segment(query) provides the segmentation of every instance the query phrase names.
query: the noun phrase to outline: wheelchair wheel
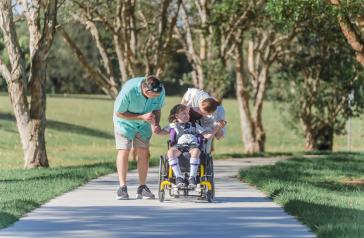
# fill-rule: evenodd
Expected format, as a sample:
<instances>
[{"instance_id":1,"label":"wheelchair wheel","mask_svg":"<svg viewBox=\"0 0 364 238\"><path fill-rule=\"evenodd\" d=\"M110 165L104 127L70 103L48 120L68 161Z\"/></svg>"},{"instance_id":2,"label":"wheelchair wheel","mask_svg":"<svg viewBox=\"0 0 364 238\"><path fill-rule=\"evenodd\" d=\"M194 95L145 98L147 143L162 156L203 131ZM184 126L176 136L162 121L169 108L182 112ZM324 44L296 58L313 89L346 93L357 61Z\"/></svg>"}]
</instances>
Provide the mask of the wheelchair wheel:
<instances>
[{"instance_id":1,"label":"wheelchair wheel","mask_svg":"<svg viewBox=\"0 0 364 238\"><path fill-rule=\"evenodd\" d=\"M206 196L207 201L210 203L211 203L213 199L212 192L213 191L207 191Z\"/></svg>"},{"instance_id":2,"label":"wheelchair wheel","mask_svg":"<svg viewBox=\"0 0 364 238\"><path fill-rule=\"evenodd\" d=\"M210 155L208 160L207 167L207 173L208 177L207 178L210 183L211 183L212 188L211 193L210 195L213 200L215 197L215 190L214 177L214 173L213 160L211 156Z\"/></svg>"},{"instance_id":3,"label":"wheelchair wheel","mask_svg":"<svg viewBox=\"0 0 364 238\"><path fill-rule=\"evenodd\" d=\"M159 173L159 182L158 193L160 202L163 202L165 199L165 188L161 189L161 185L164 180L165 174L166 174L165 161L163 156L160 156Z\"/></svg>"},{"instance_id":4,"label":"wheelchair wheel","mask_svg":"<svg viewBox=\"0 0 364 238\"><path fill-rule=\"evenodd\" d=\"M159 196L159 200L160 202L164 202L165 198L165 190L163 189L164 190L160 190L158 194Z\"/></svg>"}]
</instances>

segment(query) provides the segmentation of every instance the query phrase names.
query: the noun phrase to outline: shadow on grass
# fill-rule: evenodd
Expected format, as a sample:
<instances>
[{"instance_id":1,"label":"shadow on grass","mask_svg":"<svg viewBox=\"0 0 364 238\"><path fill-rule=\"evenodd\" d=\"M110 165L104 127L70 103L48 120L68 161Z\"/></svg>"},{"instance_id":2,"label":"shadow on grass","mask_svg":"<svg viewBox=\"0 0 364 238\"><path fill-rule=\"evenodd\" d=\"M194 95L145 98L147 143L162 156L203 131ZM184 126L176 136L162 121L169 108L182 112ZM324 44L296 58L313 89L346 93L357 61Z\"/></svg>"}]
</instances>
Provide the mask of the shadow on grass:
<instances>
[{"instance_id":1,"label":"shadow on grass","mask_svg":"<svg viewBox=\"0 0 364 238\"><path fill-rule=\"evenodd\" d=\"M314 157L318 156L319 157L327 155L332 156L338 157L341 156L342 161L347 161L342 156L363 155L364 153L362 152L349 152L341 151L337 152L323 151L300 151L296 152L262 152L250 154L242 153L231 153L213 154L215 160L216 159L238 158L245 158L266 157L271 157L290 156L299 157L310 156ZM338 160L341 158L337 158Z\"/></svg>"},{"instance_id":2,"label":"shadow on grass","mask_svg":"<svg viewBox=\"0 0 364 238\"><path fill-rule=\"evenodd\" d=\"M78 125L74 125L69 123L51 120L47 120L46 125L47 128L65 132L69 132L74 133L91 136L103 138L108 139L114 139L114 135L111 134L103 131L86 127ZM12 114L8 113L0 113L0 120L4 120L13 121L15 122L15 118Z\"/></svg>"},{"instance_id":3,"label":"shadow on grass","mask_svg":"<svg viewBox=\"0 0 364 238\"><path fill-rule=\"evenodd\" d=\"M214 159L219 159L236 158L245 158L264 157L269 157L288 156L293 156L294 154L290 152L264 152L260 153L249 154L243 153L227 153L217 154L213 154Z\"/></svg>"},{"instance_id":4,"label":"shadow on grass","mask_svg":"<svg viewBox=\"0 0 364 238\"><path fill-rule=\"evenodd\" d=\"M312 183L317 187L333 191L337 191L348 192L348 191L353 192L364 192L364 186L360 184L345 184L340 182L334 181L319 181L321 182Z\"/></svg>"},{"instance_id":5,"label":"shadow on grass","mask_svg":"<svg viewBox=\"0 0 364 238\"><path fill-rule=\"evenodd\" d=\"M291 200L284 205L285 210L291 214L299 218L302 222L310 227L317 234L319 238L330 238L334 237L337 238L342 237L359 238L364 237L364 228L363 224L364 216L364 210L344 208L322 204L311 203L299 200Z\"/></svg>"},{"instance_id":6,"label":"shadow on grass","mask_svg":"<svg viewBox=\"0 0 364 238\"><path fill-rule=\"evenodd\" d=\"M51 168L43 168L32 170L28 170L24 172L24 170L20 169L1 171L0 182L7 183L26 181L26 182L44 180L72 179L87 179L86 173L93 169L101 169L115 171L116 167L114 161L110 162L103 162L92 164L78 166L74 166ZM130 165L133 169L135 167L135 163L130 163Z\"/></svg>"},{"instance_id":7,"label":"shadow on grass","mask_svg":"<svg viewBox=\"0 0 364 238\"><path fill-rule=\"evenodd\" d=\"M98 100L111 101L116 100L109 97L110 96L102 95L91 95L73 94L47 94L48 97L53 98L58 98L73 99L77 99Z\"/></svg>"},{"instance_id":8,"label":"shadow on grass","mask_svg":"<svg viewBox=\"0 0 364 238\"><path fill-rule=\"evenodd\" d=\"M17 219L17 217L11 214L6 212L0 211L0 228L2 228L16 221Z\"/></svg>"},{"instance_id":9,"label":"shadow on grass","mask_svg":"<svg viewBox=\"0 0 364 238\"><path fill-rule=\"evenodd\" d=\"M12 210L15 214L19 214L19 213L23 214L29 212L34 209L40 207L41 204L29 199L15 199L10 202L11 203L5 204L0 204L0 207L2 211L0 211L0 228L3 228L13 223L19 219L19 217L13 214L11 214Z\"/></svg>"},{"instance_id":10,"label":"shadow on grass","mask_svg":"<svg viewBox=\"0 0 364 238\"><path fill-rule=\"evenodd\" d=\"M278 162L274 165L263 166L251 168L240 172L241 178L249 178L254 183L264 183L264 179L271 179L283 182L301 181L326 189L332 190L348 188L350 191L353 186L344 184L338 185L336 180L329 180L326 178L333 178L346 177L351 178L362 177L364 173L364 157L359 153L333 153L317 158L305 158L304 155L300 156L295 156L288 160Z\"/></svg>"}]
</instances>

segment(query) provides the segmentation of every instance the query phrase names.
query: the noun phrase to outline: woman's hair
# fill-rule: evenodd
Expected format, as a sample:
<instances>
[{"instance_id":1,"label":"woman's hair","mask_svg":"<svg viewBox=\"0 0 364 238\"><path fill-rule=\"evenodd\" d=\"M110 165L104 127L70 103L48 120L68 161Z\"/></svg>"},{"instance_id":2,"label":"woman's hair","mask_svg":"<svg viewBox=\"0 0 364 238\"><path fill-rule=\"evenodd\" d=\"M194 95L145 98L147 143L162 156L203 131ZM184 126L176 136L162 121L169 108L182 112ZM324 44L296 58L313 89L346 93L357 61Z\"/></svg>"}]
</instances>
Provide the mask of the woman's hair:
<instances>
[{"instance_id":1,"label":"woman's hair","mask_svg":"<svg viewBox=\"0 0 364 238\"><path fill-rule=\"evenodd\" d=\"M178 104L174 106L170 111L170 113L168 117L169 122L171 123L176 121L176 119L175 115L182 111L186 110L188 107L186 105L180 104Z\"/></svg>"},{"instance_id":2,"label":"woman's hair","mask_svg":"<svg viewBox=\"0 0 364 238\"><path fill-rule=\"evenodd\" d=\"M207 98L203 100L202 100L200 105L202 109L208 113L214 113L216 110L218 105L219 106L221 103L219 101L213 98Z\"/></svg>"}]
</instances>

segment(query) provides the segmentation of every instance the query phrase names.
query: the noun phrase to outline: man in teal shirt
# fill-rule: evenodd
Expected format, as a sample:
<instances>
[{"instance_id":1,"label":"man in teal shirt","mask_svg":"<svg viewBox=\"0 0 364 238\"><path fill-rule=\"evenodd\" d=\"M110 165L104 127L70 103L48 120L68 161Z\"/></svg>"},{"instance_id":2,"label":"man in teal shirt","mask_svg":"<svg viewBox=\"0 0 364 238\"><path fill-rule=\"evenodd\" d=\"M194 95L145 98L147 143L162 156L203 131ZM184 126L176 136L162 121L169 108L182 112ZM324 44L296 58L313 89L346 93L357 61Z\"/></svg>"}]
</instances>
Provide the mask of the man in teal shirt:
<instances>
[{"instance_id":1,"label":"man in teal shirt","mask_svg":"<svg viewBox=\"0 0 364 238\"><path fill-rule=\"evenodd\" d=\"M146 180L149 164L149 142L153 132L158 134L161 130L160 123L161 108L163 107L165 99L165 91L163 86L159 79L153 76L133 78L129 80L125 83L116 99L114 106L114 112L113 116L115 136L116 148L118 152L116 161L120 187L117 191L117 199L124 200L129 198L127 188L126 177L128 169L128 159L131 148L135 149L138 159L138 165L139 181L140 185L137 190L137 199L148 198L154 199L155 197L146 185Z\"/></svg>"}]
</instances>

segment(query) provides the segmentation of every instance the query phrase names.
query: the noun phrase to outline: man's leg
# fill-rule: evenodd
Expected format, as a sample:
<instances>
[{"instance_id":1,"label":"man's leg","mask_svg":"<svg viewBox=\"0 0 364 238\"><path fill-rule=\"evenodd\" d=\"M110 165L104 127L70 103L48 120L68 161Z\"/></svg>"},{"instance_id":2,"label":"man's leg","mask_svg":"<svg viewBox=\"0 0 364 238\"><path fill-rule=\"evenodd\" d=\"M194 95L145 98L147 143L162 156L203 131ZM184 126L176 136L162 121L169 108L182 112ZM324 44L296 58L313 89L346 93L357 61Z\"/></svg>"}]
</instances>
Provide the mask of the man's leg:
<instances>
[{"instance_id":1,"label":"man's leg","mask_svg":"<svg viewBox=\"0 0 364 238\"><path fill-rule=\"evenodd\" d=\"M139 184L141 185L145 185L149 166L149 148L136 148L137 155L138 159L137 166L139 177Z\"/></svg>"},{"instance_id":2,"label":"man's leg","mask_svg":"<svg viewBox=\"0 0 364 238\"><path fill-rule=\"evenodd\" d=\"M118 151L116 163L119 180L120 187L126 185L126 178L128 170L128 160L130 149L122 149Z\"/></svg>"},{"instance_id":3,"label":"man's leg","mask_svg":"<svg viewBox=\"0 0 364 238\"><path fill-rule=\"evenodd\" d=\"M151 199L155 199L155 196L151 191L146 185L146 181L149 165L149 148L136 148L138 159L137 165L138 169L139 181L140 185L137 190L137 194L136 199L141 199L146 198Z\"/></svg>"}]
</instances>

